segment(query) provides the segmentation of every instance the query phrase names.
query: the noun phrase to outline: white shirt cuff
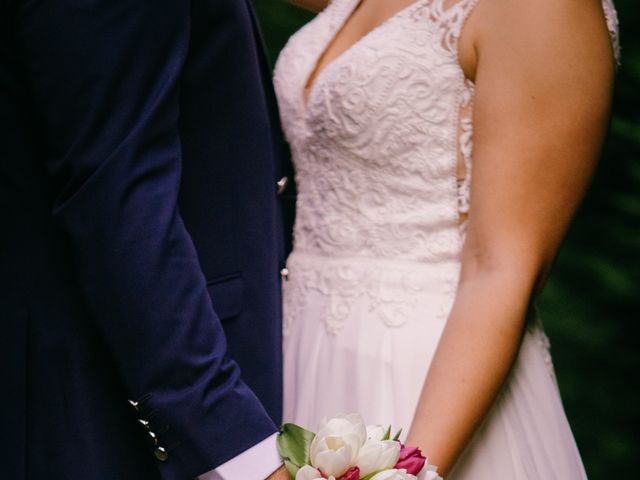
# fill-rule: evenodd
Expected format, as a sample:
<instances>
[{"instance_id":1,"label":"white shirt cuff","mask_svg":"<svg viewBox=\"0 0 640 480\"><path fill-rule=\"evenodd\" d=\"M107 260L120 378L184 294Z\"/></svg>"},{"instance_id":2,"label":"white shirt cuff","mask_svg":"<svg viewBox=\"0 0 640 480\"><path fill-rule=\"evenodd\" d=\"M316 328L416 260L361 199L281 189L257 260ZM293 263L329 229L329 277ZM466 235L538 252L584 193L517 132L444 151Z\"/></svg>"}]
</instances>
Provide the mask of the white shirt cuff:
<instances>
[{"instance_id":1,"label":"white shirt cuff","mask_svg":"<svg viewBox=\"0 0 640 480\"><path fill-rule=\"evenodd\" d=\"M197 480L264 480L282 465L282 460L277 450L277 433L276 433L211 471L199 476Z\"/></svg>"}]
</instances>

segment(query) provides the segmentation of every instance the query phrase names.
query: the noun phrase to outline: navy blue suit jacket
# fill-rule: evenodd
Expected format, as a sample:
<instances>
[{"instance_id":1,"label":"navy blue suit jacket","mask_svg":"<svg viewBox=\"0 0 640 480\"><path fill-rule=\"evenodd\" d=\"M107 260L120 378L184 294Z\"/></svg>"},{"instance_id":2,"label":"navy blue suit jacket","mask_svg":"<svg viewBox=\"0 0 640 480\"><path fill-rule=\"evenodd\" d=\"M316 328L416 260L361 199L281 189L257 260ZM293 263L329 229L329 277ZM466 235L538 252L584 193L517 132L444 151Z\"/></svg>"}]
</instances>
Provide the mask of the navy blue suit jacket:
<instances>
[{"instance_id":1,"label":"navy blue suit jacket","mask_svg":"<svg viewBox=\"0 0 640 480\"><path fill-rule=\"evenodd\" d=\"M0 272L0 429L0 477L4 479L105 480L150 479L185 480L218 466L274 432L281 416L281 315L279 272L284 256L280 206L275 183L279 179L282 143L268 74L247 0L6 0L0 3Z\"/></svg>"}]
</instances>

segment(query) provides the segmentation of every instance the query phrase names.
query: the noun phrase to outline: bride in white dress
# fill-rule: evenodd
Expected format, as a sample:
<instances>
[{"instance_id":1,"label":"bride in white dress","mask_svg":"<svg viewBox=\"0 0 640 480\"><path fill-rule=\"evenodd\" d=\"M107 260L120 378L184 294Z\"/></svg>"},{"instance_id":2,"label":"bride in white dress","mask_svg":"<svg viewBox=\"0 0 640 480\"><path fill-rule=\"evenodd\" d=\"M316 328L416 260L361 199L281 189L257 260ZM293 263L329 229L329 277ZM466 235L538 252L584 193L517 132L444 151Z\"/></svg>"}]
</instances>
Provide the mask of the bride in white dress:
<instances>
[{"instance_id":1,"label":"bride in white dress","mask_svg":"<svg viewBox=\"0 0 640 480\"><path fill-rule=\"evenodd\" d=\"M333 0L323 12L290 39L276 64L275 82L283 126L292 150L298 190L294 245L284 276L285 420L315 429L320 418L343 412L360 412L367 422L410 428L407 443L417 445L449 480L570 480L587 478L561 403L545 335L532 305L594 168L606 126L617 45L616 15L610 0L424 0Z\"/></svg>"}]
</instances>

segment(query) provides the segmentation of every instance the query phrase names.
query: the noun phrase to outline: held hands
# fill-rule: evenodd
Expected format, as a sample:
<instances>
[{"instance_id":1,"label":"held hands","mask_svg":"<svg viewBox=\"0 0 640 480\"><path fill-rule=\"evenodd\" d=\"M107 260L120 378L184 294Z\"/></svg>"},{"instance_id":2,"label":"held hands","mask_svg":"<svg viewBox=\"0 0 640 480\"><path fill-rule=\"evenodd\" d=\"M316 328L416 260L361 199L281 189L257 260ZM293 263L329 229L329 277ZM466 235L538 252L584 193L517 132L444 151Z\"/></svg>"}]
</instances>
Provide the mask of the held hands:
<instances>
[{"instance_id":1,"label":"held hands","mask_svg":"<svg viewBox=\"0 0 640 480\"><path fill-rule=\"evenodd\" d=\"M309 10L313 12L318 12L322 10L326 7L330 0L289 0L290 3L296 6Z\"/></svg>"},{"instance_id":2,"label":"held hands","mask_svg":"<svg viewBox=\"0 0 640 480\"><path fill-rule=\"evenodd\" d=\"M277 470L269 476L266 480L290 480L290 478L289 474L287 470L283 465Z\"/></svg>"},{"instance_id":3,"label":"held hands","mask_svg":"<svg viewBox=\"0 0 640 480\"><path fill-rule=\"evenodd\" d=\"M392 438L391 428L378 425L366 426L359 414L338 415L332 419L325 418L319 425L318 432L314 433L294 424L289 423L282 426L278 438L278 451L297 480L391 480L442 480L435 466L429 465L419 448L405 446L399 440L401 430Z\"/></svg>"}]
</instances>

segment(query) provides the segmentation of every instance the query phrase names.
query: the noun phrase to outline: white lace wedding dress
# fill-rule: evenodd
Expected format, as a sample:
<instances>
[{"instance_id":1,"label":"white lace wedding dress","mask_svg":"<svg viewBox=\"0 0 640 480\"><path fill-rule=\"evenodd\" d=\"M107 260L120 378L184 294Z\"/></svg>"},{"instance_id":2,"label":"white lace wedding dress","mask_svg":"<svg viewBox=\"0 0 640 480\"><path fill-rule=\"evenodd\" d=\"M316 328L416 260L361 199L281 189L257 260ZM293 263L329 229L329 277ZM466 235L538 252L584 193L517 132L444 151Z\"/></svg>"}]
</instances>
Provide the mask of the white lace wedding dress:
<instances>
[{"instance_id":1,"label":"white lace wedding dress","mask_svg":"<svg viewBox=\"0 0 640 480\"><path fill-rule=\"evenodd\" d=\"M275 82L283 126L292 149L298 189L294 250L287 262L288 274L283 282L284 303L285 419L315 429L321 417L344 412L360 412L367 422L409 427L426 373L453 302L458 279L464 227L459 220L468 207L469 181L472 168L471 121L474 87L464 76L456 56L461 27L478 0L457 0L445 9L444 0L419 0L395 14L320 71L305 101L304 88L322 54L360 0L336 0L289 40L276 65ZM468 480L570 480L587 478L561 403L546 338L533 311L519 356L488 417L457 464L450 478ZM609 0L604 1L605 14L617 51L616 14Z\"/></svg>"}]
</instances>

